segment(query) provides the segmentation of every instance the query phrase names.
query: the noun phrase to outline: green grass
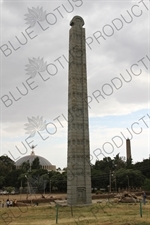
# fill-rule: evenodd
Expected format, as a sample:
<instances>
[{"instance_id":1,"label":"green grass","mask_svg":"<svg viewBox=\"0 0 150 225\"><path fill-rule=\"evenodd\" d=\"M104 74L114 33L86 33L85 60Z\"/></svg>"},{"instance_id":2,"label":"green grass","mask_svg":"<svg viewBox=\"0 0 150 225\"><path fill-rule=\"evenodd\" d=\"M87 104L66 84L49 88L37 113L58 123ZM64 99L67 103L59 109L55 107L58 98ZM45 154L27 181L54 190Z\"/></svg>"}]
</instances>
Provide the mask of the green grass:
<instances>
[{"instance_id":1,"label":"green grass","mask_svg":"<svg viewBox=\"0 0 150 225\"><path fill-rule=\"evenodd\" d=\"M92 225L150 225L150 205L143 206L143 217L140 217L140 209L139 204L134 205L128 204L121 204L101 203L99 204L93 204L92 206L82 207L73 207L73 216L72 216L70 207L59 207L58 209L59 213L58 222L59 225L83 225L87 224ZM10 208L0 208L0 225L6 225L10 224L13 225L52 225L56 224L56 207L53 206L43 205L32 207L21 207L20 209L16 207Z\"/></svg>"}]
</instances>

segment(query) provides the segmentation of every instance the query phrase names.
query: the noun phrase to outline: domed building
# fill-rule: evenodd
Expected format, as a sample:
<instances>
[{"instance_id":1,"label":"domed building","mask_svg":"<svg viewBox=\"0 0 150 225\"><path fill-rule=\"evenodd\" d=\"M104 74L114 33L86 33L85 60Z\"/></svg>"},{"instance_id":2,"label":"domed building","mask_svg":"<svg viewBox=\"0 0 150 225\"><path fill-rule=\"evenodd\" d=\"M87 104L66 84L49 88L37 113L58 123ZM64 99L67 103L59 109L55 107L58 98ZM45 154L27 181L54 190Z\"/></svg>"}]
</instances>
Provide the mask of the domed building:
<instances>
[{"instance_id":1,"label":"domed building","mask_svg":"<svg viewBox=\"0 0 150 225\"><path fill-rule=\"evenodd\" d=\"M31 167L33 160L34 162L34 159L38 157L39 159L40 164L43 170L44 169L45 169L49 171L54 170L56 170L56 166L51 164L48 160L43 157L36 155L35 154L33 150L30 155L25 156L18 160L17 160L15 164L16 164L16 168L19 169L21 168L22 163L27 162L28 162L28 160Z\"/></svg>"}]
</instances>

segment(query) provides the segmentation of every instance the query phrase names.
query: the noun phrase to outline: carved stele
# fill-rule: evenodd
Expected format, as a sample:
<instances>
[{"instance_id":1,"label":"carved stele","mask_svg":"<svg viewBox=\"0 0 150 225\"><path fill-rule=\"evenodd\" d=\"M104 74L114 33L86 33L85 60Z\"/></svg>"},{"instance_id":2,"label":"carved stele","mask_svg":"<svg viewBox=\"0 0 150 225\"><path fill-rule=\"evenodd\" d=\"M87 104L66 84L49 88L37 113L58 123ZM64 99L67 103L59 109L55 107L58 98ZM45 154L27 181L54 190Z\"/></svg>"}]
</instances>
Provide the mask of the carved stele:
<instances>
[{"instance_id":1,"label":"carved stele","mask_svg":"<svg viewBox=\"0 0 150 225\"><path fill-rule=\"evenodd\" d=\"M70 26L74 26L82 28L83 25L84 27L84 21L82 17L78 16L74 16L70 23Z\"/></svg>"},{"instance_id":2,"label":"carved stele","mask_svg":"<svg viewBox=\"0 0 150 225\"><path fill-rule=\"evenodd\" d=\"M68 147L67 186L67 201L69 205L87 205L91 204L91 171L90 167L89 132L88 112L87 97L87 85L86 62L85 37L84 20L79 16L75 16L70 23L71 27L69 35L69 76L68 80L69 84L68 97Z\"/></svg>"}]
</instances>

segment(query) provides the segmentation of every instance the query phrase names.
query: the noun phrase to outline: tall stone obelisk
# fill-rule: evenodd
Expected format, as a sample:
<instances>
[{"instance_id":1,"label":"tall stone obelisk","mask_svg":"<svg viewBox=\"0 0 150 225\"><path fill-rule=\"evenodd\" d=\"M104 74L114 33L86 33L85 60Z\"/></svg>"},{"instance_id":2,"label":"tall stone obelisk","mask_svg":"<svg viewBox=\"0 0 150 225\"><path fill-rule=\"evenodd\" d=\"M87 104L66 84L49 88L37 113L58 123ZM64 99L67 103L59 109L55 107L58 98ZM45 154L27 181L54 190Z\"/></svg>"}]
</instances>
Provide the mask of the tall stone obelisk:
<instances>
[{"instance_id":1,"label":"tall stone obelisk","mask_svg":"<svg viewBox=\"0 0 150 225\"><path fill-rule=\"evenodd\" d=\"M131 153L131 145L130 140L128 137L126 140L126 160L131 161L132 158Z\"/></svg>"},{"instance_id":2,"label":"tall stone obelisk","mask_svg":"<svg viewBox=\"0 0 150 225\"><path fill-rule=\"evenodd\" d=\"M85 34L85 28L81 27L84 25L84 20L79 16L75 16L70 23L71 27L69 35L69 76L68 111L68 159L67 174L67 201L69 205L84 205L91 204L91 174L90 161L89 138L89 128L88 115L87 92L87 85L86 62Z\"/></svg>"}]
</instances>

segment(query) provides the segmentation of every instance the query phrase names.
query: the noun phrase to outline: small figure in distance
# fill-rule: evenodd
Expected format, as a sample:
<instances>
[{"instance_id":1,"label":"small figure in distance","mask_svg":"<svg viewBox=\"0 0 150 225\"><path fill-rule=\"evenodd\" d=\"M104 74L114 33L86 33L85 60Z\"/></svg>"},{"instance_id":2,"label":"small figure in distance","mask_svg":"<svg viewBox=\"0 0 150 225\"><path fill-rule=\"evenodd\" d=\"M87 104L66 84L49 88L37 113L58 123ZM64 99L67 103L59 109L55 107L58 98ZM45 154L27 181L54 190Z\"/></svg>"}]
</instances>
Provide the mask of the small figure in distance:
<instances>
[{"instance_id":1,"label":"small figure in distance","mask_svg":"<svg viewBox=\"0 0 150 225\"><path fill-rule=\"evenodd\" d=\"M2 208L4 208L5 203L4 202L4 198L2 201Z\"/></svg>"},{"instance_id":2,"label":"small figure in distance","mask_svg":"<svg viewBox=\"0 0 150 225\"><path fill-rule=\"evenodd\" d=\"M143 201L144 206L146 203L146 194L144 190L142 193Z\"/></svg>"},{"instance_id":3,"label":"small figure in distance","mask_svg":"<svg viewBox=\"0 0 150 225\"><path fill-rule=\"evenodd\" d=\"M6 201L7 209L10 205L10 202L8 198Z\"/></svg>"}]
</instances>

